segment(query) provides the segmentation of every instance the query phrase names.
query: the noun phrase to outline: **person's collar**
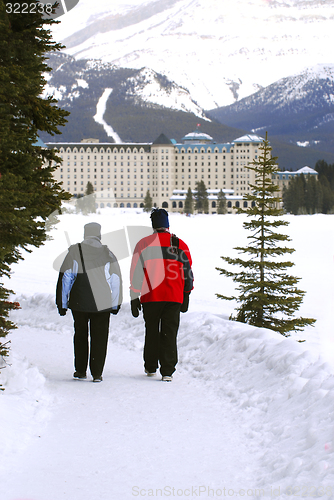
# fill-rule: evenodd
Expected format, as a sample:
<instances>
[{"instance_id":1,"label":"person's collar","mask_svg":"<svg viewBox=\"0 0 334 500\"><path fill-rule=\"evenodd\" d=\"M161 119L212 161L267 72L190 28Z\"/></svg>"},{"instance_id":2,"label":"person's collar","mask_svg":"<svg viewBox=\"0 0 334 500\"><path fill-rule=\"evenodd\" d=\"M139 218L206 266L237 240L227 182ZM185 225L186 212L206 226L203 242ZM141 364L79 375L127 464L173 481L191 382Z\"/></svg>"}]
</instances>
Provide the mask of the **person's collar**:
<instances>
[{"instance_id":1,"label":"person's collar","mask_svg":"<svg viewBox=\"0 0 334 500\"><path fill-rule=\"evenodd\" d=\"M94 236L88 236L90 237L86 237L83 241L83 243L90 245L90 246L99 247L102 245L101 241L98 237Z\"/></svg>"}]
</instances>

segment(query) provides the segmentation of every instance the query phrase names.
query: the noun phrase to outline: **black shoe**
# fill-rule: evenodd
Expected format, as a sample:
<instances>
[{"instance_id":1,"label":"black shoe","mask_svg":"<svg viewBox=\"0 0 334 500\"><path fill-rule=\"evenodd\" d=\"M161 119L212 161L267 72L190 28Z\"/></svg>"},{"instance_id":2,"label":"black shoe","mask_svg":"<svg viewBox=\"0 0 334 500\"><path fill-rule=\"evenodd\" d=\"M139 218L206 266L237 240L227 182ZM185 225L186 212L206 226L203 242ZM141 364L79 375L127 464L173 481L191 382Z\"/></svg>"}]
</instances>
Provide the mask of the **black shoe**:
<instances>
[{"instance_id":1,"label":"black shoe","mask_svg":"<svg viewBox=\"0 0 334 500\"><path fill-rule=\"evenodd\" d=\"M96 383L101 382L102 382L103 379L102 376L98 376L100 377L93 377L93 382L98 382Z\"/></svg>"},{"instance_id":2,"label":"black shoe","mask_svg":"<svg viewBox=\"0 0 334 500\"><path fill-rule=\"evenodd\" d=\"M73 375L74 378L81 379L86 379L87 377L86 373L82 373L77 371L75 371Z\"/></svg>"}]
</instances>

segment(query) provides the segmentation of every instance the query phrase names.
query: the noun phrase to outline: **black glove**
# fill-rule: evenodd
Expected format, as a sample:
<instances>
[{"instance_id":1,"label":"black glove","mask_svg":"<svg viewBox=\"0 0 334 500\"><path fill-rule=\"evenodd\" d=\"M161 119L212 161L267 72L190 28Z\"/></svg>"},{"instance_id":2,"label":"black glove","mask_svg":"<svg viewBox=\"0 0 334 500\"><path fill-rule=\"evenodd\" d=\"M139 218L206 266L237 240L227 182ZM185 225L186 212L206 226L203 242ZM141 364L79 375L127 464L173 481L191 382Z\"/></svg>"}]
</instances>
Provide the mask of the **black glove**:
<instances>
[{"instance_id":1,"label":"black glove","mask_svg":"<svg viewBox=\"0 0 334 500\"><path fill-rule=\"evenodd\" d=\"M183 313L188 311L189 303L189 299L190 293L184 292L183 297L183 303L182 303L180 311Z\"/></svg>"},{"instance_id":2,"label":"black glove","mask_svg":"<svg viewBox=\"0 0 334 500\"><path fill-rule=\"evenodd\" d=\"M111 314L117 315L121 307L119 304L117 307L117 309L111 309Z\"/></svg>"},{"instance_id":3,"label":"black glove","mask_svg":"<svg viewBox=\"0 0 334 500\"><path fill-rule=\"evenodd\" d=\"M61 308L58 307L58 312L60 316L65 316L67 311L67 309Z\"/></svg>"},{"instance_id":4,"label":"black glove","mask_svg":"<svg viewBox=\"0 0 334 500\"><path fill-rule=\"evenodd\" d=\"M139 298L134 298L136 299L131 300L131 312L134 318L139 316L139 312L141 309L141 304Z\"/></svg>"}]
</instances>

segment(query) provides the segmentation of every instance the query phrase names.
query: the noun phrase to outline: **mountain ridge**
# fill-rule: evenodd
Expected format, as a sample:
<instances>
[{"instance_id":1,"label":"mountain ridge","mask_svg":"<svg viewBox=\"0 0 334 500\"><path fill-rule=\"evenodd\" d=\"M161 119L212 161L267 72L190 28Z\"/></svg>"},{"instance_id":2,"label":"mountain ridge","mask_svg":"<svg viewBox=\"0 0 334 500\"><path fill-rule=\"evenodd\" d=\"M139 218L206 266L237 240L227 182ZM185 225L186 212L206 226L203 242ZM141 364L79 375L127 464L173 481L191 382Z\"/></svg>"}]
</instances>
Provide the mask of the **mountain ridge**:
<instances>
[{"instance_id":1,"label":"mountain ridge","mask_svg":"<svg viewBox=\"0 0 334 500\"><path fill-rule=\"evenodd\" d=\"M277 140L306 147L311 146L316 150L334 153L334 64L329 65L318 65L313 68L309 68L300 74L282 79L250 96L237 102L232 105L208 111L209 116L227 125L239 128L244 128L260 134L266 131Z\"/></svg>"},{"instance_id":2,"label":"mountain ridge","mask_svg":"<svg viewBox=\"0 0 334 500\"><path fill-rule=\"evenodd\" d=\"M152 143L162 131L166 136L179 142L188 133L192 131L200 124L202 130L212 136L215 142L230 142L250 131L249 129L233 127L226 124L219 123L216 118L207 116L205 112L199 108L203 116L196 115L192 112L197 106L185 89L170 81L163 75L159 75L149 70L135 70L127 68L119 68L112 64L94 60L77 60L70 56L61 53L50 55L49 64L53 71L45 75L47 82L44 95L52 94L59 100L57 105L71 112L66 126L62 128L60 137L41 133L40 137L45 142L79 142L83 139L95 138L102 142L127 142ZM316 151L310 148L302 148L289 144L285 144L274 137L270 136L274 156L279 156L279 165L281 169L296 170L306 165L313 166L320 159L324 159L330 163L334 163L334 154ZM172 98L175 105L175 93L179 88L182 99L186 96L177 109L168 108L168 100ZM155 92L159 83L159 92L149 96L150 102L143 90L150 89L152 76ZM158 95L158 102L164 96L165 106L152 102ZM190 108L182 107L184 102L189 104ZM172 92L168 94L167 90L172 88Z\"/></svg>"},{"instance_id":3,"label":"mountain ridge","mask_svg":"<svg viewBox=\"0 0 334 500\"><path fill-rule=\"evenodd\" d=\"M228 0L148 0L140 2L116 0L112 2L100 0L92 14L90 2L81 0L77 7L67 14L53 31L55 39L68 45L64 51L78 59L100 59L117 65L134 69L149 68L186 88L200 107L207 109L229 105L280 79L300 72L318 63L326 63L332 60L332 47L334 27L333 0L322 1L318 0L235 0L232 5Z\"/></svg>"}]
</instances>

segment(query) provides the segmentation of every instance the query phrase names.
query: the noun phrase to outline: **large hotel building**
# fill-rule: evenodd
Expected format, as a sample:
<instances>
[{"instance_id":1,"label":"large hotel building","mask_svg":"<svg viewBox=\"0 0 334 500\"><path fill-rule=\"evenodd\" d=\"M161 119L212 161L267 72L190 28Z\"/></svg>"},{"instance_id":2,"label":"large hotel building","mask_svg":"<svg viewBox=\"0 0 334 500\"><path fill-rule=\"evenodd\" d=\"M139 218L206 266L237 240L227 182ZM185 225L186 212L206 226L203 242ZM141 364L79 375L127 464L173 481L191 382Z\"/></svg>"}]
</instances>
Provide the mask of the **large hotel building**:
<instances>
[{"instance_id":1,"label":"large hotel building","mask_svg":"<svg viewBox=\"0 0 334 500\"><path fill-rule=\"evenodd\" d=\"M221 188L226 195L228 213L234 213L238 207L247 208L247 201L243 200L243 195L250 191L249 185L255 183L255 173L247 167L250 162L257 159L263 138L253 135L242 136L229 143L215 143L210 135L197 131L187 134L180 144L162 134L152 143L126 143L122 144L102 143L94 139L86 139L78 143L47 143L48 148L55 148L62 159L62 163L53 174L56 180L62 183L64 189L75 196L84 195L88 181L94 186L97 207L126 207L133 208L142 207L148 190L154 206L162 207L172 212L182 212L188 188L195 192L197 181L204 181L208 193L209 213L215 213L217 209L217 196Z\"/></svg>"}]
</instances>

